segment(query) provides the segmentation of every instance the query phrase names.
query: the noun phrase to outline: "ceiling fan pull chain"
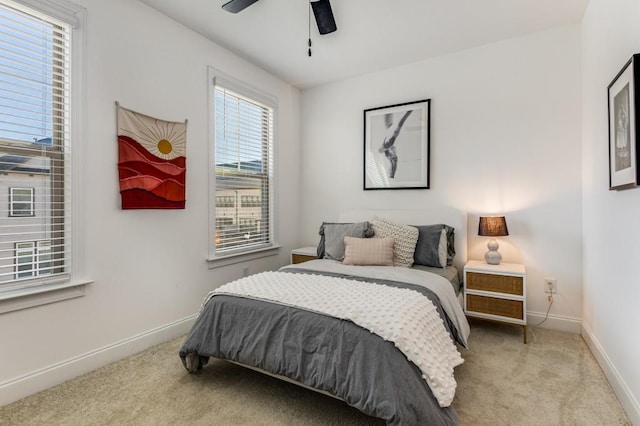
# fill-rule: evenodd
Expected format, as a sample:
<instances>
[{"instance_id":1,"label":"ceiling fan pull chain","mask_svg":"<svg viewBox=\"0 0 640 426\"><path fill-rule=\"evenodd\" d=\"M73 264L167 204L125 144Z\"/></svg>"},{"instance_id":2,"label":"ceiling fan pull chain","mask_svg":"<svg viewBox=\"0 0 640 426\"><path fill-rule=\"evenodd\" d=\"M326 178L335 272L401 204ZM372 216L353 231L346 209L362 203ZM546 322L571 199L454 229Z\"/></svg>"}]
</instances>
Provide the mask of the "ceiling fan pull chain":
<instances>
[{"instance_id":1,"label":"ceiling fan pull chain","mask_svg":"<svg viewBox=\"0 0 640 426\"><path fill-rule=\"evenodd\" d=\"M309 3L308 8L309 6L308 13L308 56L310 57L312 56L312 52L311 49L312 43L310 35L310 31L311 23L310 25L311 5L311 0L309 0Z\"/></svg>"}]
</instances>

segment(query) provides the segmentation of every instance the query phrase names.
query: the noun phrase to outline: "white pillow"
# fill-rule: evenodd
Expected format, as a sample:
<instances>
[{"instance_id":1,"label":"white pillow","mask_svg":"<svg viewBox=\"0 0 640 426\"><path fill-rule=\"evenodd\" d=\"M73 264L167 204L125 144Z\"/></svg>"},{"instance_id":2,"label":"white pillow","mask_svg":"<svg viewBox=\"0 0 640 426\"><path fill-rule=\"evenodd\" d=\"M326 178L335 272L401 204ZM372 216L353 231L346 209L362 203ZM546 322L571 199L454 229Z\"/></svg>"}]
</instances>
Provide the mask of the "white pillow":
<instances>
[{"instance_id":1,"label":"white pillow","mask_svg":"<svg viewBox=\"0 0 640 426\"><path fill-rule=\"evenodd\" d=\"M447 232L446 227L442 229L438 249L438 254L440 266L444 269L447 265L447 254L448 256L447 247Z\"/></svg>"},{"instance_id":2,"label":"white pillow","mask_svg":"<svg viewBox=\"0 0 640 426\"><path fill-rule=\"evenodd\" d=\"M393 262L394 266L405 267L411 267L414 261L414 253L419 234L418 229L412 226L399 224L377 217L370 221L375 233L374 238L394 238L394 253Z\"/></svg>"},{"instance_id":3,"label":"white pillow","mask_svg":"<svg viewBox=\"0 0 640 426\"><path fill-rule=\"evenodd\" d=\"M343 260L343 264L354 265L365 265L388 266L393 266L393 254L394 240L391 238L360 238L344 236L345 252L345 256Z\"/></svg>"}]
</instances>

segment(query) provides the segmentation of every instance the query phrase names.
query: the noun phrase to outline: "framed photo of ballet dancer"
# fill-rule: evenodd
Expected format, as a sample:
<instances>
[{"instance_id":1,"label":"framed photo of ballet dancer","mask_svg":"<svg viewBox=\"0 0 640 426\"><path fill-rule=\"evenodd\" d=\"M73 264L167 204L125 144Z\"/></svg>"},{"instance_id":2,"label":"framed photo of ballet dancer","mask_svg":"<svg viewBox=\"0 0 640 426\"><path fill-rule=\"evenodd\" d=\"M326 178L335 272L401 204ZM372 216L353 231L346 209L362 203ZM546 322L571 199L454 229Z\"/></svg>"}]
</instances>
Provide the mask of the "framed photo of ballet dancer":
<instances>
[{"instance_id":1,"label":"framed photo of ballet dancer","mask_svg":"<svg viewBox=\"0 0 640 426\"><path fill-rule=\"evenodd\" d=\"M640 184L640 178L638 166L639 140L637 110L638 112L639 92L640 54L634 54L608 86L608 112L609 134L609 190L618 190L636 187Z\"/></svg>"},{"instance_id":2,"label":"framed photo of ballet dancer","mask_svg":"<svg viewBox=\"0 0 640 426\"><path fill-rule=\"evenodd\" d=\"M429 189L430 157L430 99L416 101L364 110L364 190L397 189Z\"/></svg>"}]
</instances>

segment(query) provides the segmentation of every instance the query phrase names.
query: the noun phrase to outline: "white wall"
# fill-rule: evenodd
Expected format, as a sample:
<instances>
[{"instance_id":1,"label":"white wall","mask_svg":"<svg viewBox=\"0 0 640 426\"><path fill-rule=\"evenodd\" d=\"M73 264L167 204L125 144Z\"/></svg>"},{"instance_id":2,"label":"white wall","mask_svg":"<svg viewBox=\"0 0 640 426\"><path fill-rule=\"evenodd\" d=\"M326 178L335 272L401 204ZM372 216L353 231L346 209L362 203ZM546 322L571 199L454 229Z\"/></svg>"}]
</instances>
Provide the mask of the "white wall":
<instances>
[{"instance_id":1,"label":"white wall","mask_svg":"<svg viewBox=\"0 0 640 426\"><path fill-rule=\"evenodd\" d=\"M318 242L317 230L322 221L335 220L339 211L351 208L427 208L434 205L446 204L468 212L469 259L483 259L487 240L476 235L478 214L505 214L511 236L499 239L504 262L524 262L528 273L528 308L531 322L537 322L547 309L547 298L543 291L543 277L557 278L559 289L551 313L552 319L544 325L579 332L582 313L582 245L580 125L580 27L573 25L480 47L303 91L302 96L302 171L301 244L312 245ZM431 190L363 191L363 109L417 100L432 99L431 155Z\"/></svg>"},{"instance_id":2,"label":"white wall","mask_svg":"<svg viewBox=\"0 0 640 426\"><path fill-rule=\"evenodd\" d=\"M299 167L290 167L299 159L299 91L137 1L119 0L78 0L88 11L86 61L86 140L82 141L86 156L84 183L86 260L88 276L96 282L88 286L85 297L0 315L0 404L94 368L117 357L185 331L206 293L225 282L240 277L244 266L249 266L251 273L288 264L289 252L298 243L296 206L299 189ZM283 248L278 256L209 271L206 260L208 248L207 65L212 65L222 71L279 98L277 129L276 165L280 166L277 180L278 236ZM117 164L115 100L126 107L160 118L179 121L188 118L186 210L120 210Z\"/></svg>"},{"instance_id":3,"label":"white wall","mask_svg":"<svg viewBox=\"0 0 640 426\"><path fill-rule=\"evenodd\" d=\"M640 210L640 189L608 191L608 154L607 87L632 54L640 53L640 3L636 1L614 0L591 0L584 17L582 26L583 76L583 117L582 121L583 137L583 270L584 280L583 335L598 358L633 423L640 424L640 369L637 364L640 357L640 341L637 337L640 323L640 310L637 302L640 298L640 222L637 215Z\"/></svg>"}]
</instances>

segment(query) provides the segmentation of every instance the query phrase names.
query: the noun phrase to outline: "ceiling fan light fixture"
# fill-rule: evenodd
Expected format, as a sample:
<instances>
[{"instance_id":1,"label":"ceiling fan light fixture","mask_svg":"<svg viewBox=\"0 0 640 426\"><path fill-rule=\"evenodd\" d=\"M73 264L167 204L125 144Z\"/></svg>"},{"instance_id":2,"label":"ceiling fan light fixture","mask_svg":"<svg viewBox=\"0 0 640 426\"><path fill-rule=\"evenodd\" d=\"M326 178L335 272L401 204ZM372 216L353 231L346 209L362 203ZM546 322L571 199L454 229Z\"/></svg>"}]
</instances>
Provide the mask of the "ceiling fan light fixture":
<instances>
[{"instance_id":1,"label":"ceiling fan light fixture","mask_svg":"<svg viewBox=\"0 0 640 426\"><path fill-rule=\"evenodd\" d=\"M311 1L311 4L317 25L320 34L323 35L331 33L337 30L336 22L335 21L332 10L329 0L319 0L315 1Z\"/></svg>"}]
</instances>

